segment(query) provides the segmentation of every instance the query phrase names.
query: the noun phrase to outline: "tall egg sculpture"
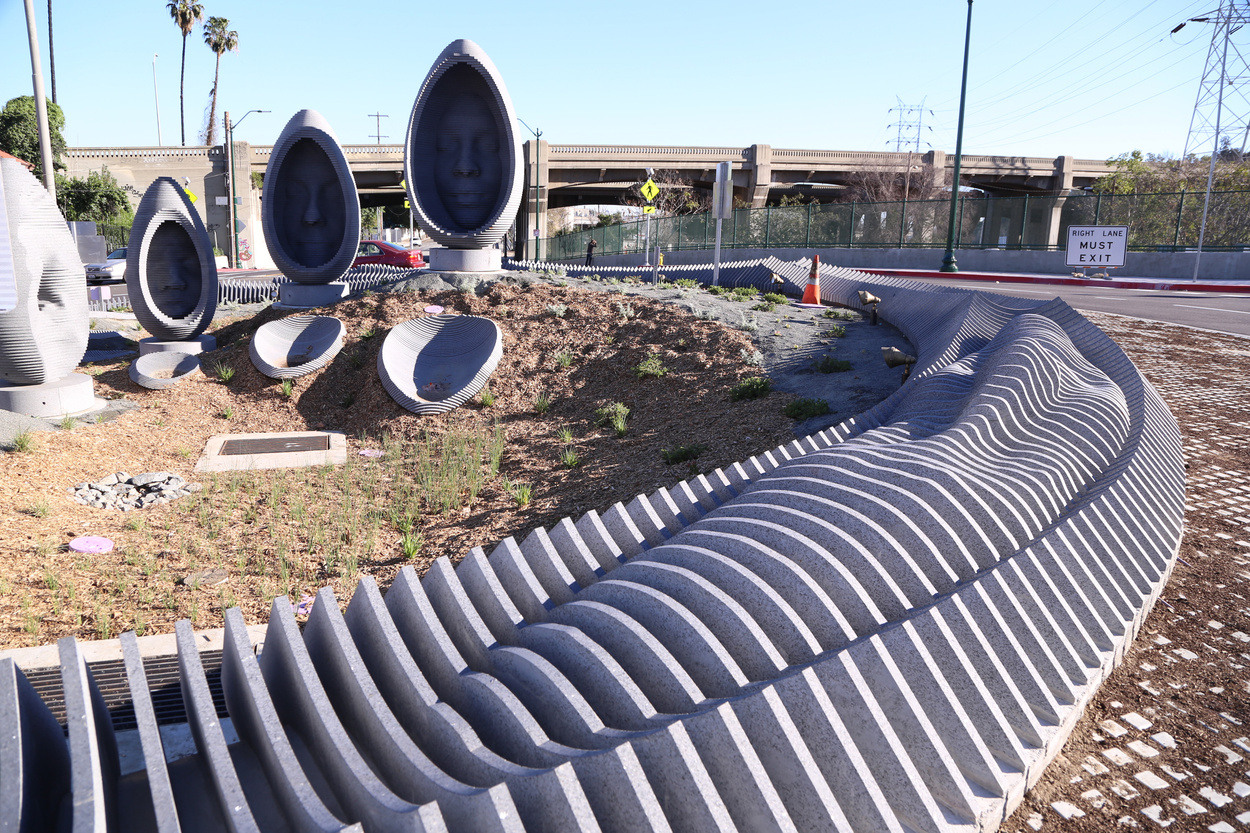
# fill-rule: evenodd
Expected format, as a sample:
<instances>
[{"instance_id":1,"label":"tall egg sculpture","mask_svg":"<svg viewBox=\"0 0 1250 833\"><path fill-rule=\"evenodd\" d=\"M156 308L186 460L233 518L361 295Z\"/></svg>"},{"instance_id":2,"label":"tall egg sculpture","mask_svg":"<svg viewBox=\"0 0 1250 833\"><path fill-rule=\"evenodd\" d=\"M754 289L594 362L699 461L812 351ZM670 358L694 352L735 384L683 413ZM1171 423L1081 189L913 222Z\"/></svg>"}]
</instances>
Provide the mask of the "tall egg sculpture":
<instances>
[{"instance_id":1,"label":"tall egg sculpture","mask_svg":"<svg viewBox=\"0 0 1250 833\"><path fill-rule=\"evenodd\" d=\"M346 158L328 122L314 110L301 110L290 119L274 145L265 174L262 196L262 220L267 248L275 263L286 277L298 284L313 285L329 284L342 276L354 260L360 236L360 205L354 181Z\"/></svg>"},{"instance_id":2,"label":"tall egg sculpture","mask_svg":"<svg viewBox=\"0 0 1250 833\"><path fill-rule=\"evenodd\" d=\"M218 279L212 247L206 228L182 187L171 177L159 177L147 188L136 212L127 253L126 285L136 319L157 341L188 342L200 337L213 319L218 297Z\"/></svg>"},{"instance_id":3,"label":"tall egg sculpture","mask_svg":"<svg viewBox=\"0 0 1250 833\"><path fill-rule=\"evenodd\" d=\"M52 196L24 166L14 158L0 158L0 195L7 221L7 264L0 266L0 273L10 273L9 286L12 297L11 309L0 313L0 380L16 385L38 385L53 382L71 374L87 350L88 314L83 267L71 234ZM87 405L91 400L90 384L87 386ZM17 409L0 404L6 410Z\"/></svg>"},{"instance_id":4,"label":"tall egg sculpture","mask_svg":"<svg viewBox=\"0 0 1250 833\"><path fill-rule=\"evenodd\" d=\"M421 86L410 117L405 140L404 176L410 200L422 229L447 249L431 249L431 268L459 271L479 271L499 268L499 251L493 248L513 222L523 194L520 143L513 106L499 72L482 49L470 40L456 40L446 47L434 63Z\"/></svg>"}]
</instances>

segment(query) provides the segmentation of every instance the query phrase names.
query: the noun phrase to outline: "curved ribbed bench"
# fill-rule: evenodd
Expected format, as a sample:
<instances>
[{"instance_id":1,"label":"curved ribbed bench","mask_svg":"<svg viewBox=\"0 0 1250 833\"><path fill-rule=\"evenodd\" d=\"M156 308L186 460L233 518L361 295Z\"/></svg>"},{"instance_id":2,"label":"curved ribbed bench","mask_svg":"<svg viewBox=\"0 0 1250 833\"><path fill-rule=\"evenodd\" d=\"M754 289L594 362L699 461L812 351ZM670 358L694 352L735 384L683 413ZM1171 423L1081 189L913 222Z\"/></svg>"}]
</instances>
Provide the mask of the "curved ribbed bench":
<instances>
[{"instance_id":1,"label":"curved ribbed bench","mask_svg":"<svg viewBox=\"0 0 1250 833\"><path fill-rule=\"evenodd\" d=\"M179 352L159 352L141 356L132 362L128 371L130 379L137 384L148 389L160 389L174 385L200 372L201 364L197 356Z\"/></svg>"},{"instance_id":2,"label":"curved ribbed bench","mask_svg":"<svg viewBox=\"0 0 1250 833\"><path fill-rule=\"evenodd\" d=\"M468 553L456 565L440 556L421 578L405 567L383 598L372 578L363 578L345 612L324 588L301 633L286 599L275 600L262 653L255 655L238 609L227 611L222 680L233 725L276 801L246 796L212 706L189 623L178 624L183 693L199 753L217 788L205 798L243 829L266 828L265 814L324 831L357 821L373 829L522 830L796 830L929 831L994 829L1041 773L1139 628L1170 573L1180 541L1184 483L1179 431L1158 396L1113 342L1062 302L1029 302L824 268L821 296L850 305L861 288L881 297L880 313L907 334L919 356L911 379L881 404L837 427L646 496ZM61 641L70 751L49 742L35 795L111 795L108 720L94 722L93 687L72 638ZM186 770L166 770L146 693L135 697L136 718L156 740L145 751L152 806L174 818L174 794L193 783ZM0 662L0 714L50 738L59 729L10 663ZM130 688L145 689L136 648Z\"/></svg>"},{"instance_id":3,"label":"curved ribbed bench","mask_svg":"<svg viewBox=\"0 0 1250 833\"><path fill-rule=\"evenodd\" d=\"M344 322L334 317L306 315L290 317L270 322L258 328L249 345L249 357L259 372L270 378L281 379L297 378L325 367L342 349L345 332Z\"/></svg>"},{"instance_id":4,"label":"curved ribbed bench","mask_svg":"<svg viewBox=\"0 0 1250 833\"><path fill-rule=\"evenodd\" d=\"M444 413L465 403L482 389L501 358L503 350L501 330L491 319L475 316L443 314L403 322L392 329L388 334L378 355L377 368L382 382L389 395L406 410L419 414Z\"/></svg>"}]
</instances>

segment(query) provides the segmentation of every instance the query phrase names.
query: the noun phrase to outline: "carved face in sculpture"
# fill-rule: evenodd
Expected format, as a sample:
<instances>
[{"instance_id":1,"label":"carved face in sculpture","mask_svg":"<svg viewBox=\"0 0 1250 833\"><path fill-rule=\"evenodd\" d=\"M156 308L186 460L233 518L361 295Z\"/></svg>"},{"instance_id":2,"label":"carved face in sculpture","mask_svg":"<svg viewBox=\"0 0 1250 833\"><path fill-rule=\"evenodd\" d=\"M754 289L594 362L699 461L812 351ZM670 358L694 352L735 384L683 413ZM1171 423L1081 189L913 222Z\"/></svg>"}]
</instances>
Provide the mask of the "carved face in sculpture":
<instances>
[{"instance_id":1,"label":"carved face in sculpture","mask_svg":"<svg viewBox=\"0 0 1250 833\"><path fill-rule=\"evenodd\" d=\"M15 160L1 159L0 174L4 181L2 194L6 204L17 305L14 309L0 314L0 379L19 384L38 384L62 378L74 370L86 349L87 308L81 266L74 242L54 201L40 183Z\"/></svg>"},{"instance_id":2,"label":"carved face in sculpture","mask_svg":"<svg viewBox=\"0 0 1250 833\"><path fill-rule=\"evenodd\" d=\"M436 149L435 183L445 209L454 221L465 230L477 229L488 220L497 202L502 182L502 166L499 153L499 138L492 112L478 95L466 95L454 101L444 114L438 129Z\"/></svg>"},{"instance_id":3,"label":"carved face in sculpture","mask_svg":"<svg viewBox=\"0 0 1250 833\"><path fill-rule=\"evenodd\" d=\"M346 218L346 209L338 177L326 153L311 139L301 139L291 148L283 162L282 179L279 196L283 205L277 212L281 225L282 241L289 254L302 265L312 268L325 264L334 256L342 242Z\"/></svg>"},{"instance_id":4,"label":"carved face in sculpture","mask_svg":"<svg viewBox=\"0 0 1250 833\"><path fill-rule=\"evenodd\" d=\"M161 312L171 318L181 318L193 312L199 303L202 276L199 257L194 244L186 230L179 224L173 221L165 221L156 231L148 248L146 264L149 282L149 290Z\"/></svg>"}]
</instances>

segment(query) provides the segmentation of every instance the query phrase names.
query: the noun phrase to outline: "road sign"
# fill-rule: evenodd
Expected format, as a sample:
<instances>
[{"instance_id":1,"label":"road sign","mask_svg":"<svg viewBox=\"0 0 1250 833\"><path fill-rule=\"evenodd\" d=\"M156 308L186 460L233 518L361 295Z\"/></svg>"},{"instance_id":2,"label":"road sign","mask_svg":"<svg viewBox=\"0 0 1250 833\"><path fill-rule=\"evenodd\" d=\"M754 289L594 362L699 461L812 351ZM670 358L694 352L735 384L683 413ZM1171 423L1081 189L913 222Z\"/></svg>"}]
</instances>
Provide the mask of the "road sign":
<instances>
[{"instance_id":1,"label":"road sign","mask_svg":"<svg viewBox=\"0 0 1250 833\"><path fill-rule=\"evenodd\" d=\"M1068 226L1066 265L1072 267L1096 266L1101 267L1124 267L1128 226Z\"/></svg>"},{"instance_id":2,"label":"road sign","mask_svg":"<svg viewBox=\"0 0 1250 833\"><path fill-rule=\"evenodd\" d=\"M184 187L184 191L189 199L193 204L198 201L198 197L188 188Z\"/></svg>"},{"instance_id":3,"label":"road sign","mask_svg":"<svg viewBox=\"0 0 1250 833\"><path fill-rule=\"evenodd\" d=\"M733 182L731 176L731 162L720 162L717 166L716 178L714 182L713 194L712 215L715 219L732 219Z\"/></svg>"},{"instance_id":4,"label":"road sign","mask_svg":"<svg viewBox=\"0 0 1250 833\"><path fill-rule=\"evenodd\" d=\"M643 214L653 214L656 210L655 206L650 205L643 207Z\"/></svg>"},{"instance_id":5,"label":"road sign","mask_svg":"<svg viewBox=\"0 0 1250 833\"><path fill-rule=\"evenodd\" d=\"M646 200L648 202L652 202L659 193L659 189L652 179L648 178L641 188L642 195Z\"/></svg>"}]
</instances>

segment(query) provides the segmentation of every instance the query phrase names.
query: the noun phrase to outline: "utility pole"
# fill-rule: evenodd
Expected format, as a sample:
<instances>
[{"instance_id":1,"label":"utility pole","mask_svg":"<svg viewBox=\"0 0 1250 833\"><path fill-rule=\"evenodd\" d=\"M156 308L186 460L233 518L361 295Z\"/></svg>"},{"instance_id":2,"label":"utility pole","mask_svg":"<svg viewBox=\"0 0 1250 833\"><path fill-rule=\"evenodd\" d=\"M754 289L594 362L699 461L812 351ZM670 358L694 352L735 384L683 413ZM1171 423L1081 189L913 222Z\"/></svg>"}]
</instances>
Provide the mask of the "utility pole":
<instances>
[{"instance_id":1,"label":"utility pole","mask_svg":"<svg viewBox=\"0 0 1250 833\"><path fill-rule=\"evenodd\" d=\"M1173 35L1190 22L1214 24L1206 61L1195 102L1183 155L1200 154L1208 147L1220 148L1220 133L1228 139L1230 147L1236 147L1244 154L1250 133L1250 63L1247 59L1247 51L1230 37L1250 21L1250 0L1220 0L1220 7L1215 14L1186 20L1172 30Z\"/></svg>"},{"instance_id":2,"label":"utility pole","mask_svg":"<svg viewBox=\"0 0 1250 833\"><path fill-rule=\"evenodd\" d=\"M55 105L57 102L57 97L55 73L55 58L54 53L53 30L52 0L48 0L48 19L49 41L50 72L51 94L51 100Z\"/></svg>"},{"instance_id":3,"label":"utility pole","mask_svg":"<svg viewBox=\"0 0 1250 833\"><path fill-rule=\"evenodd\" d=\"M390 118L385 114L375 113L368 116L375 118L375 134L371 135L377 139L377 144L381 145L381 138L389 138L388 134L380 134L380 118ZM378 240L384 239L383 218L383 207L378 205L377 210Z\"/></svg>"},{"instance_id":4,"label":"utility pole","mask_svg":"<svg viewBox=\"0 0 1250 833\"><path fill-rule=\"evenodd\" d=\"M25 0L25 11L27 22L29 45L32 69L33 90L36 108L37 131L39 135L42 171L44 186L55 200L54 158L52 150L46 100L44 91L34 10L32 0Z\"/></svg>"}]
</instances>

